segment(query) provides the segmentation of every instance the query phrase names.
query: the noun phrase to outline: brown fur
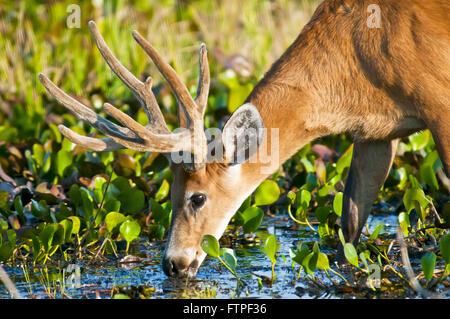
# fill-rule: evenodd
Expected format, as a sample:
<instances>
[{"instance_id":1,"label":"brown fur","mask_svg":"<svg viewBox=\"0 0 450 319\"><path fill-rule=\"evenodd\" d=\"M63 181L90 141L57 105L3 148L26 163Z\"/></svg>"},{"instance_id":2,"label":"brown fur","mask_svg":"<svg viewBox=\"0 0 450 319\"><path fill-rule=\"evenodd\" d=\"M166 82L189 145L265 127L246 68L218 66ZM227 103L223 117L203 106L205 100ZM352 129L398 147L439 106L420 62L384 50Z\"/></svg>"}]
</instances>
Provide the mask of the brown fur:
<instances>
[{"instance_id":1,"label":"brown fur","mask_svg":"<svg viewBox=\"0 0 450 319\"><path fill-rule=\"evenodd\" d=\"M344 198L343 229L347 241L356 242L371 206L390 168L397 143L390 141L429 127L434 137L441 158L448 175L450 168L450 27L449 21L450 3L446 0L329 0L323 2L298 37L255 88L247 100L258 108L266 128L279 128L280 165L308 142L320 136L345 132L350 132L355 138L355 150L352 162L351 181L347 184ZM172 196L175 209L169 245L180 251L189 247L197 247L196 256L184 257L176 266L180 269L186 268L201 252L199 242L203 235L216 233L217 225L232 217L227 211L243 200L238 196L252 191L268 174L258 173L262 163L245 162L235 184L231 184L224 167L217 169L216 164L207 164L204 169L189 175L179 169L175 169L175 182ZM194 217L183 209L181 199L187 190L205 190L212 195L207 206ZM369 4L378 4L381 10L381 28L370 29L365 23L371 13L366 11Z\"/></svg>"}]
</instances>

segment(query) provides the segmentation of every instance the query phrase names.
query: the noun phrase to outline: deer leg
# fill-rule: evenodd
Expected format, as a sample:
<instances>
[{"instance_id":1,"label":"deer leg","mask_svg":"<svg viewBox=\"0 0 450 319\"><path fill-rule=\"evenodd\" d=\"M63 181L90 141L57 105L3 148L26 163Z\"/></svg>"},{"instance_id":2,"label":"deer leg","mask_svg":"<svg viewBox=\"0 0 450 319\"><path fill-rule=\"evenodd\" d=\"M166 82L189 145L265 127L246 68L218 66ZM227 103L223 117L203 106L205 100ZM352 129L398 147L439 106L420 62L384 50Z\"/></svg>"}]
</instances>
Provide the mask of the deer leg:
<instances>
[{"instance_id":1,"label":"deer leg","mask_svg":"<svg viewBox=\"0 0 450 319\"><path fill-rule=\"evenodd\" d=\"M341 225L345 241L353 244L357 244L363 227L370 212L373 203L377 197L379 191L385 180L392 165L398 143L398 139L390 141L356 141L354 145L351 165L344 191L342 216L341 217ZM337 261L342 264L345 260L341 244L338 249Z\"/></svg>"}]
</instances>

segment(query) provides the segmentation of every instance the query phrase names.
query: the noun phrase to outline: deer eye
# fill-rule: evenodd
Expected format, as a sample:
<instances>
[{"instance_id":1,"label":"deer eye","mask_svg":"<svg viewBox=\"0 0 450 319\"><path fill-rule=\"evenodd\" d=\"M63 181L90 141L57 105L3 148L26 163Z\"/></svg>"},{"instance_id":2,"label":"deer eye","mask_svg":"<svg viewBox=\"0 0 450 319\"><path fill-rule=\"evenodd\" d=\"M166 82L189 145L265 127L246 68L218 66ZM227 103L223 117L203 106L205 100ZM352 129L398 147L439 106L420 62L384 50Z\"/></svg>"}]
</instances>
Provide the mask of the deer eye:
<instances>
[{"instance_id":1,"label":"deer eye","mask_svg":"<svg viewBox=\"0 0 450 319\"><path fill-rule=\"evenodd\" d=\"M206 200L206 196L204 194L200 193L195 193L197 194L193 194L190 199L192 203L194 209L198 209L202 207L204 204Z\"/></svg>"}]
</instances>

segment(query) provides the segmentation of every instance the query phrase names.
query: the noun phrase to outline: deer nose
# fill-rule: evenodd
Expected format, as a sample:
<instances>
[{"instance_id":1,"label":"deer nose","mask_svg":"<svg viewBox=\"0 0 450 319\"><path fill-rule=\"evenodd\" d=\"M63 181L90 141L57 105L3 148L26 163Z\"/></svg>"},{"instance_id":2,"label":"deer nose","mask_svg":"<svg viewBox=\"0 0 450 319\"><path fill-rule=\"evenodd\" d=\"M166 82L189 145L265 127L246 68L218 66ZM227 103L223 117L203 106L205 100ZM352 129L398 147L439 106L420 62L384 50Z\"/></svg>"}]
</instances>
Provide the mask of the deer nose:
<instances>
[{"instance_id":1,"label":"deer nose","mask_svg":"<svg viewBox=\"0 0 450 319\"><path fill-rule=\"evenodd\" d=\"M166 275L170 277L184 277L188 274L188 270L192 264L193 263L184 256L178 256L180 257L172 256L174 257L170 257L164 258L163 265L163 269Z\"/></svg>"}]
</instances>

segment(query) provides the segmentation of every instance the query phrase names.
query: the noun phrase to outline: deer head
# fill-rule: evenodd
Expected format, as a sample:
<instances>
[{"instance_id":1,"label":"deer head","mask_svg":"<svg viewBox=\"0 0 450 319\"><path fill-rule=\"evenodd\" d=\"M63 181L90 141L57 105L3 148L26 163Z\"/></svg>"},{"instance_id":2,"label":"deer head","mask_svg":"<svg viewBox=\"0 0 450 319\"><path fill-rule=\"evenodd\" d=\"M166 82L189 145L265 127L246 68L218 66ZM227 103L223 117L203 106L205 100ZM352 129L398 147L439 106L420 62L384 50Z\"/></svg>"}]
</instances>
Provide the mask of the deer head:
<instances>
[{"instance_id":1,"label":"deer head","mask_svg":"<svg viewBox=\"0 0 450 319\"><path fill-rule=\"evenodd\" d=\"M106 44L94 22L90 20L89 27L96 44L103 57L112 70L135 95L144 109L149 119L148 127L144 127L127 115L107 102L103 107L106 112L118 120L123 126L118 125L100 116L86 106L67 95L44 75L40 73L39 80L52 95L79 118L97 129L107 137L100 139L79 135L63 125L58 126L61 133L72 142L92 151L112 151L124 148L142 151L165 153L171 162L171 168L174 174L174 183L171 189L171 195L173 214L163 261L164 272L170 276L194 276L205 256L200 246L202 237L207 234L220 238L229 221L246 197L250 195L257 185L257 181L249 182L241 172L241 165L254 155L264 136L263 122L257 109L251 104L244 104L233 114L224 127L220 138L213 151L208 146L208 140L204 130L203 120L209 91L210 78L206 47L202 43L199 55L200 72L196 98L192 98L188 90L174 70L170 67L153 47L137 31L133 31L132 36L153 61L168 82L178 102L178 116L181 128L173 132L168 128L151 89L152 81L150 77L143 82L130 73L116 58Z\"/></svg>"}]
</instances>

